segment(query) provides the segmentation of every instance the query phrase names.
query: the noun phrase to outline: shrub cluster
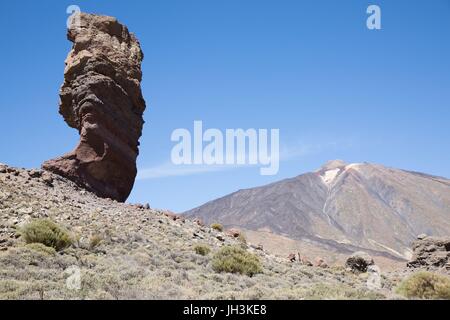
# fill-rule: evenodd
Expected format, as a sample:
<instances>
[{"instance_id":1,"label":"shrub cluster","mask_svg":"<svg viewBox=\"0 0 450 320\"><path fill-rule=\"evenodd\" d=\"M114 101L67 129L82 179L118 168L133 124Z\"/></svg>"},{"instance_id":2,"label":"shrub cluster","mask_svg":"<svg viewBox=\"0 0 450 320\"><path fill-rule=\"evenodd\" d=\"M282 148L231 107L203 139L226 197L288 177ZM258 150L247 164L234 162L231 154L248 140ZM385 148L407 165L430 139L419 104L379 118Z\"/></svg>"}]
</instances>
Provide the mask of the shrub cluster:
<instances>
[{"instance_id":1,"label":"shrub cluster","mask_svg":"<svg viewBox=\"0 0 450 320\"><path fill-rule=\"evenodd\" d=\"M244 274L250 277L258 273L262 273L262 268L261 263L258 257L250 253L238 246L225 246L220 249L214 256L212 262L212 267L215 272L220 272L235 273Z\"/></svg>"},{"instance_id":2,"label":"shrub cluster","mask_svg":"<svg viewBox=\"0 0 450 320\"><path fill-rule=\"evenodd\" d=\"M450 278L446 276L430 272L425 271L421 271L414 274L403 280L397 289L398 293L403 295L408 298L415 299L450 299Z\"/></svg>"},{"instance_id":3,"label":"shrub cluster","mask_svg":"<svg viewBox=\"0 0 450 320\"><path fill-rule=\"evenodd\" d=\"M68 247L72 244L72 240L67 230L57 224L49 219L38 219L29 223L20 229L19 232L20 234L27 244L36 243L40 243L48 247L51 247L58 251L59 251Z\"/></svg>"}]
</instances>

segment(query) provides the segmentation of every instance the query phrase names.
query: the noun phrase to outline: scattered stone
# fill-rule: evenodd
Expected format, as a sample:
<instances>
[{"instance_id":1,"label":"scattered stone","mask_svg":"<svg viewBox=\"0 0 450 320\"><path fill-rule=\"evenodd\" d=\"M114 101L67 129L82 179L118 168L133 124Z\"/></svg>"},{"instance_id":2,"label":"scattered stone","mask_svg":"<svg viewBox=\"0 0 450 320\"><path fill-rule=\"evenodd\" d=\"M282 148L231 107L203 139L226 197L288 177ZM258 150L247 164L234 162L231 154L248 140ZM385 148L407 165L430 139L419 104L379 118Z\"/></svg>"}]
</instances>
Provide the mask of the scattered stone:
<instances>
[{"instance_id":1,"label":"scattered stone","mask_svg":"<svg viewBox=\"0 0 450 320\"><path fill-rule=\"evenodd\" d=\"M185 220L185 218L170 211L166 211L165 213L164 211L164 215L165 215L169 218L174 221L176 221L181 220L179 221L184 222Z\"/></svg>"},{"instance_id":2,"label":"scattered stone","mask_svg":"<svg viewBox=\"0 0 450 320\"><path fill-rule=\"evenodd\" d=\"M148 203L146 203L144 207L144 209L149 210L151 209L150 204Z\"/></svg>"},{"instance_id":3,"label":"scattered stone","mask_svg":"<svg viewBox=\"0 0 450 320\"><path fill-rule=\"evenodd\" d=\"M29 177L34 178L40 178L42 175L42 171L38 170L32 170L28 171L28 173Z\"/></svg>"},{"instance_id":4,"label":"scattered stone","mask_svg":"<svg viewBox=\"0 0 450 320\"><path fill-rule=\"evenodd\" d=\"M317 257L319 258L316 258L315 262L315 266L318 267L324 268L328 268L328 264L326 262L323 258Z\"/></svg>"},{"instance_id":5,"label":"scattered stone","mask_svg":"<svg viewBox=\"0 0 450 320\"><path fill-rule=\"evenodd\" d=\"M423 240L429 236L425 234L421 234L417 236L418 241L419 240Z\"/></svg>"},{"instance_id":6,"label":"scattered stone","mask_svg":"<svg viewBox=\"0 0 450 320\"><path fill-rule=\"evenodd\" d=\"M294 262L296 261L296 257L295 253L290 253L292 254L289 254L287 258L290 262Z\"/></svg>"},{"instance_id":7,"label":"scattered stone","mask_svg":"<svg viewBox=\"0 0 450 320\"><path fill-rule=\"evenodd\" d=\"M42 174L42 177L41 177L44 183L49 186L53 186L53 180L54 182L52 175L46 172Z\"/></svg>"},{"instance_id":8,"label":"scattered stone","mask_svg":"<svg viewBox=\"0 0 450 320\"><path fill-rule=\"evenodd\" d=\"M299 262L303 265L312 267L313 265L313 263L309 260L306 258L302 258L301 262Z\"/></svg>"},{"instance_id":9,"label":"scattered stone","mask_svg":"<svg viewBox=\"0 0 450 320\"><path fill-rule=\"evenodd\" d=\"M11 167L6 167L6 172L9 173L15 173L16 171L16 169Z\"/></svg>"},{"instance_id":10,"label":"scattered stone","mask_svg":"<svg viewBox=\"0 0 450 320\"><path fill-rule=\"evenodd\" d=\"M259 244L255 245L251 244L250 247L256 250L263 251L264 249L262 244Z\"/></svg>"},{"instance_id":11,"label":"scattered stone","mask_svg":"<svg viewBox=\"0 0 450 320\"><path fill-rule=\"evenodd\" d=\"M203 237L201 234L194 232L193 234L194 238L204 239L204 235Z\"/></svg>"},{"instance_id":12,"label":"scattered stone","mask_svg":"<svg viewBox=\"0 0 450 320\"><path fill-rule=\"evenodd\" d=\"M33 213L33 208L31 207L25 207L27 208L22 208L17 211L19 214L24 215L22 214L29 215Z\"/></svg>"},{"instance_id":13,"label":"scattered stone","mask_svg":"<svg viewBox=\"0 0 450 320\"><path fill-rule=\"evenodd\" d=\"M364 252L360 251L361 252L356 252L349 257L346 262L346 267L352 271L353 272L363 272L363 273L367 272L368 267L372 265L374 265L374 261L370 255Z\"/></svg>"},{"instance_id":14,"label":"scattered stone","mask_svg":"<svg viewBox=\"0 0 450 320\"><path fill-rule=\"evenodd\" d=\"M198 226L202 227L206 226L205 225L201 219L199 218L197 218L192 221L198 225Z\"/></svg>"},{"instance_id":15,"label":"scattered stone","mask_svg":"<svg viewBox=\"0 0 450 320\"><path fill-rule=\"evenodd\" d=\"M217 234L216 239L222 242L226 241L225 240L225 239L222 235L218 235Z\"/></svg>"},{"instance_id":16,"label":"scattered stone","mask_svg":"<svg viewBox=\"0 0 450 320\"><path fill-rule=\"evenodd\" d=\"M301 265L309 266L313 266L313 264L306 256L302 256L300 253L300 252L297 253L298 257L298 260Z\"/></svg>"},{"instance_id":17,"label":"scattered stone","mask_svg":"<svg viewBox=\"0 0 450 320\"><path fill-rule=\"evenodd\" d=\"M228 230L227 229L226 234L229 236L233 238L237 238L242 234L240 230L238 229L233 228Z\"/></svg>"}]
</instances>

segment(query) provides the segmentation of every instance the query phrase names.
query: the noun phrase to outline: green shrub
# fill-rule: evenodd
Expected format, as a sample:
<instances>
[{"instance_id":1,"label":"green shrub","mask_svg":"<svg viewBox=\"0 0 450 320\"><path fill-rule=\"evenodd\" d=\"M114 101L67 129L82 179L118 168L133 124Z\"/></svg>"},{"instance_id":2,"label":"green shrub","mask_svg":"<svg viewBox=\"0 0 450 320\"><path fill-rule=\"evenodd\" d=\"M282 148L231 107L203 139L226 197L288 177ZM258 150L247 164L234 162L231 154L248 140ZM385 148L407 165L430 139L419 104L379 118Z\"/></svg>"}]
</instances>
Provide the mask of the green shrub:
<instances>
[{"instance_id":1,"label":"green shrub","mask_svg":"<svg viewBox=\"0 0 450 320\"><path fill-rule=\"evenodd\" d=\"M221 224L217 223L213 223L211 226L212 229L222 232L223 230L223 226Z\"/></svg>"},{"instance_id":2,"label":"green shrub","mask_svg":"<svg viewBox=\"0 0 450 320\"><path fill-rule=\"evenodd\" d=\"M223 272L244 274L250 277L258 273L262 273L262 267L258 257L237 246L224 246L214 255L212 263L212 267L215 272Z\"/></svg>"},{"instance_id":3,"label":"green shrub","mask_svg":"<svg viewBox=\"0 0 450 320\"><path fill-rule=\"evenodd\" d=\"M397 289L398 293L403 295L408 298L433 299L450 299L450 277L430 272L422 271L414 274L403 280Z\"/></svg>"},{"instance_id":4,"label":"green shrub","mask_svg":"<svg viewBox=\"0 0 450 320\"><path fill-rule=\"evenodd\" d=\"M209 246L205 245L197 245L194 247L194 251L198 254L204 256L208 255L209 254L211 250Z\"/></svg>"},{"instance_id":5,"label":"green shrub","mask_svg":"<svg viewBox=\"0 0 450 320\"><path fill-rule=\"evenodd\" d=\"M48 247L51 247L58 251L68 247L72 244L72 240L68 232L57 224L49 219L39 219L31 222L26 225L19 230L20 235L21 235L27 244L34 243L40 243Z\"/></svg>"}]
</instances>

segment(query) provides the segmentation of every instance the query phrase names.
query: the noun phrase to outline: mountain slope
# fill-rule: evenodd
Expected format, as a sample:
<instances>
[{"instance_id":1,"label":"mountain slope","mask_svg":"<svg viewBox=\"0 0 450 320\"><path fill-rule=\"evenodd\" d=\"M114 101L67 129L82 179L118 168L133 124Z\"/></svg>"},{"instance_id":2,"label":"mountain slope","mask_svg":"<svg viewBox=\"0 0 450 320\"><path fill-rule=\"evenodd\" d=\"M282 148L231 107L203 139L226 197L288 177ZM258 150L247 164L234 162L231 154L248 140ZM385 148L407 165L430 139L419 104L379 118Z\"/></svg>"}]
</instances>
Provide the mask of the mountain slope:
<instances>
[{"instance_id":1,"label":"mountain slope","mask_svg":"<svg viewBox=\"0 0 450 320\"><path fill-rule=\"evenodd\" d=\"M409 270L383 274L383 288L368 291L366 279L338 267L323 268L291 263L285 258L274 257L266 252L247 246L246 251L259 257L263 272L250 277L238 274L218 273L212 267L213 256L225 245L245 245L226 234L158 210L146 209L141 205L124 204L108 199L102 199L78 187L71 181L45 171L17 169L0 164L0 299L203 299L360 299L399 298L392 289ZM68 231L74 243L69 247L57 252L48 247L34 243L26 244L19 230L30 222L47 217ZM194 247L199 244L210 247L211 253L204 255L197 254Z\"/></svg>"},{"instance_id":2,"label":"mountain slope","mask_svg":"<svg viewBox=\"0 0 450 320\"><path fill-rule=\"evenodd\" d=\"M349 164L336 160L328 163L315 172L308 173L265 186L239 191L186 212L188 216L201 218L207 223L218 221L229 227L239 227L251 230L261 230L268 231L294 239L310 242L337 252L347 252L362 249L393 258L410 258L410 244L420 232L438 236L450 234L450 180L425 174L390 168L375 164Z\"/></svg>"}]
</instances>

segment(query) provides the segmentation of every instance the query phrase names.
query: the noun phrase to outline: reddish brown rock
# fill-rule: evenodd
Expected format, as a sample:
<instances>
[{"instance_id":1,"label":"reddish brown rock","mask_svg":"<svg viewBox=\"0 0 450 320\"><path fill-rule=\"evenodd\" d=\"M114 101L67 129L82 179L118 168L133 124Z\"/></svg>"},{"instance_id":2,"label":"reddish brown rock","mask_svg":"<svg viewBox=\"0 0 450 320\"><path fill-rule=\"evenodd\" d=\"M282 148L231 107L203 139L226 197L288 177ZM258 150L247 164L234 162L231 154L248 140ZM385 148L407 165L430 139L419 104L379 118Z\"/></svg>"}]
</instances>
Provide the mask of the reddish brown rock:
<instances>
[{"instance_id":1,"label":"reddish brown rock","mask_svg":"<svg viewBox=\"0 0 450 320\"><path fill-rule=\"evenodd\" d=\"M201 219L197 218L193 220L198 226L203 227L206 225L204 223Z\"/></svg>"},{"instance_id":2,"label":"reddish brown rock","mask_svg":"<svg viewBox=\"0 0 450 320\"><path fill-rule=\"evenodd\" d=\"M323 258L317 257L315 261L315 266L318 267L324 268L328 268L328 264L326 262Z\"/></svg>"},{"instance_id":3,"label":"reddish brown rock","mask_svg":"<svg viewBox=\"0 0 450 320\"><path fill-rule=\"evenodd\" d=\"M170 211L165 211L164 214L166 216L172 220L174 221L178 221L185 222L185 218L182 216L176 214Z\"/></svg>"},{"instance_id":4,"label":"reddish brown rock","mask_svg":"<svg viewBox=\"0 0 450 320\"><path fill-rule=\"evenodd\" d=\"M227 229L226 234L229 236L233 238L237 238L241 235L241 231L238 229L233 228L228 230Z\"/></svg>"},{"instance_id":5,"label":"reddish brown rock","mask_svg":"<svg viewBox=\"0 0 450 320\"><path fill-rule=\"evenodd\" d=\"M298 256L298 260L301 265L309 266L313 266L312 262L305 256L301 255L299 251L297 254Z\"/></svg>"},{"instance_id":6,"label":"reddish brown rock","mask_svg":"<svg viewBox=\"0 0 450 320\"><path fill-rule=\"evenodd\" d=\"M293 253L292 253L286 258L291 262L295 262L296 260L296 255Z\"/></svg>"},{"instance_id":7,"label":"reddish brown rock","mask_svg":"<svg viewBox=\"0 0 450 320\"><path fill-rule=\"evenodd\" d=\"M102 197L114 199L122 202L126 200L132 189L137 172L136 165L139 142L144 122L142 117L146 106L140 86L142 76L141 63L143 56L139 43L135 36L114 18L81 13L79 19L71 19L75 22L79 21L81 25L72 24L68 31L68 39L73 42L73 46L66 60L66 66L64 74L64 82L60 91L60 113L69 126L79 130L80 142L73 151L59 158L43 163L44 169L65 177Z\"/></svg>"}]
</instances>

